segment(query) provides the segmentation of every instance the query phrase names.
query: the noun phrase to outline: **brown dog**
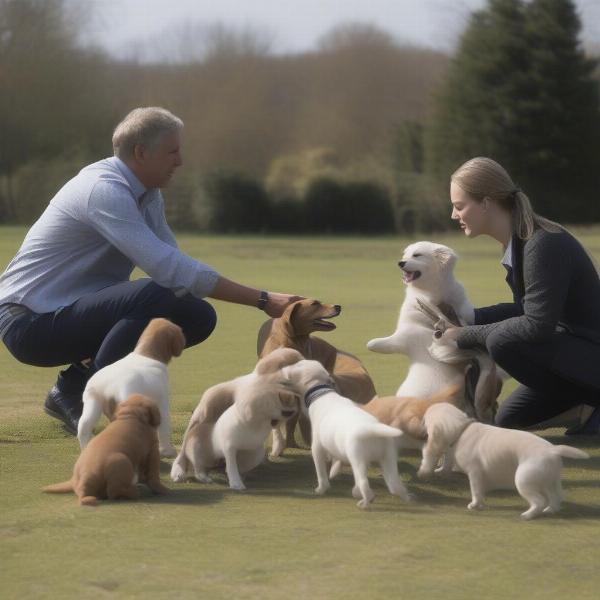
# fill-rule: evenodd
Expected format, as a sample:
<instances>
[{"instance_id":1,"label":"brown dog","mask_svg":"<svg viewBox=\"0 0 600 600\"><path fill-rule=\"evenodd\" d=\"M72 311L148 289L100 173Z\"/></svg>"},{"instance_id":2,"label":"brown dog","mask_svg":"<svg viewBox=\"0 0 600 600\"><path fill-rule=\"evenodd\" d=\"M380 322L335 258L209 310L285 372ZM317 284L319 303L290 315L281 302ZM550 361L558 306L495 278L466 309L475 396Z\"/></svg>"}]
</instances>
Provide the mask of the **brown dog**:
<instances>
[{"instance_id":1,"label":"brown dog","mask_svg":"<svg viewBox=\"0 0 600 600\"><path fill-rule=\"evenodd\" d=\"M359 359L352 355L339 350L324 340L310 335L318 331L331 331L337 327L328 320L340 314L342 308L338 305L325 304L313 299L304 299L291 304L279 319L271 319L263 324L259 330L257 344L257 354L261 358L267 355L275 349L283 347L293 348L299 351L305 358L319 361L333 377L336 386L340 394L360 404L368 403L376 394L373 381ZM279 428L273 430L273 439L272 456L279 456L286 446L295 447L294 432L298 416L297 414L286 422L286 435L285 440ZM300 415L300 428L305 442L310 443L310 424L307 417Z\"/></svg>"},{"instance_id":2,"label":"brown dog","mask_svg":"<svg viewBox=\"0 0 600 600\"><path fill-rule=\"evenodd\" d=\"M80 505L96 505L99 499L115 499L119 498L136 499L139 495L135 484L138 480L144 483L156 494L165 494L169 490L159 481L159 457L157 428L160 423L160 414L157 406L152 400L139 394L134 394L117 406L114 420L98 435L94 437L82 452L75 464L72 477L69 481L44 487L43 492L58 493L74 492L79 498Z\"/></svg>"}]
</instances>

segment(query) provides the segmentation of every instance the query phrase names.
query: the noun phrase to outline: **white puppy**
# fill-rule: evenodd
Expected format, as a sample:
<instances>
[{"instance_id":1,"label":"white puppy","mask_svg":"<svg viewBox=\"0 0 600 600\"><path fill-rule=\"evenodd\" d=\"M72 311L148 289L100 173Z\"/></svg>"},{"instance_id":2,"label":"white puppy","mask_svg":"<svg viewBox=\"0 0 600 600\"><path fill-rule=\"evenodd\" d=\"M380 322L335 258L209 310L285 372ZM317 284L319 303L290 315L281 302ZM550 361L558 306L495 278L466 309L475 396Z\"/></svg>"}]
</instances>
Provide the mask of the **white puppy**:
<instances>
[{"instance_id":1,"label":"white puppy","mask_svg":"<svg viewBox=\"0 0 600 600\"><path fill-rule=\"evenodd\" d=\"M176 482L183 482L191 471L197 480L204 483L213 482L207 473L208 469L215 468L224 461L230 489L245 490L240 474L252 470L265 459L265 441L274 426L297 413L299 397L289 391L289 384L284 380L280 370L282 366L291 364L302 359L302 355L294 349L277 349L261 360L252 373L216 385L206 390L192 415L183 439L181 451L173 463L171 471L171 479Z\"/></svg>"},{"instance_id":2,"label":"white puppy","mask_svg":"<svg viewBox=\"0 0 600 600\"><path fill-rule=\"evenodd\" d=\"M428 409L424 418L428 439L423 449L423 458L418 473L418 477L425 477L432 472L442 454L446 452L446 460L451 462L469 477L472 497L468 509L482 509L485 492L495 489L516 489L523 498L529 502L530 508L520 516L524 519L532 519L543 513L558 512L563 498L560 477L562 462L561 457L580 459L590 458L588 454L578 449L563 445L555 446L542 438L528 432L501 428L476 422L452 405L443 402Z\"/></svg>"},{"instance_id":3,"label":"white puppy","mask_svg":"<svg viewBox=\"0 0 600 600\"><path fill-rule=\"evenodd\" d=\"M398 473L397 462L397 452L393 439L401 435L401 431L383 424L349 399L335 392L333 381L327 371L319 362L311 360L303 360L282 369L283 373L303 396L302 410L309 415L312 431L312 441L311 450L316 470L318 485L314 492L324 494L330 487L327 471L328 458L351 465L355 482L352 493L355 498L361 498L357 505L361 508L367 508L374 497L367 476L367 470L371 461L380 464L385 482L390 492L408 501L410 497Z\"/></svg>"},{"instance_id":4,"label":"white puppy","mask_svg":"<svg viewBox=\"0 0 600 600\"><path fill-rule=\"evenodd\" d=\"M421 241L408 246L398 264L403 272L403 280L407 287L405 296L394 333L388 337L371 339L366 346L374 352L406 354L410 360L408 373L396 392L395 396L429 397L451 386L464 385L465 373L468 363L474 356L473 351L461 352L455 347L450 349L432 344L434 322L423 310L420 301L428 305L452 310L457 321L463 325L473 323L474 310L463 287L455 278L453 271L458 256L447 246L426 241ZM495 365L486 354L481 352L476 354L480 360L481 375L479 379L481 384L475 392L475 401L481 408L480 420L490 421L497 391L496 385L483 385L491 378L496 382ZM430 347L439 353L437 357L431 356ZM490 388L493 398L489 397Z\"/></svg>"},{"instance_id":5,"label":"white puppy","mask_svg":"<svg viewBox=\"0 0 600 600\"><path fill-rule=\"evenodd\" d=\"M143 332L133 352L100 370L90 378L83 393L83 411L78 423L78 438L81 449L85 448L92 437L93 429L103 413L112 420L116 406L133 394L141 394L153 400L159 408L161 422L158 430L160 455L166 457L172 457L178 453L171 443L171 427L169 411L169 390L167 364L173 356L180 356L186 344L181 328L166 319L159 318L152 320Z\"/></svg>"}]
</instances>

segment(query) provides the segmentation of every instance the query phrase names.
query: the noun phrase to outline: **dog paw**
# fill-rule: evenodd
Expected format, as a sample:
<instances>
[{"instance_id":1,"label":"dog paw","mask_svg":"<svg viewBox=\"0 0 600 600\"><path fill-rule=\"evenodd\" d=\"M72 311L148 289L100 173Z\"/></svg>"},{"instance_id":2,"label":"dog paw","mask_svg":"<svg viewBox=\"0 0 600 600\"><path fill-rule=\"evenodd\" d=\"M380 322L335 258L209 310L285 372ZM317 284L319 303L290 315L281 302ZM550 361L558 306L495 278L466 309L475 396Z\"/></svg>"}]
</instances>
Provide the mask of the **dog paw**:
<instances>
[{"instance_id":1,"label":"dog paw","mask_svg":"<svg viewBox=\"0 0 600 600\"><path fill-rule=\"evenodd\" d=\"M235 482L229 484L230 489L237 491L242 491L246 490L246 486L241 482Z\"/></svg>"},{"instance_id":2,"label":"dog paw","mask_svg":"<svg viewBox=\"0 0 600 600\"><path fill-rule=\"evenodd\" d=\"M315 488L315 493L319 495L323 495L327 492L330 487L329 485L320 485Z\"/></svg>"},{"instance_id":3,"label":"dog paw","mask_svg":"<svg viewBox=\"0 0 600 600\"><path fill-rule=\"evenodd\" d=\"M213 479L204 473L195 473L194 478L201 483L206 483L208 484L213 483Z\"/></svg>"},{"instance_id":4,"label":"dog paw","mask_svg":"<svg viewBox=\"0 0 600 600\"><path fill-rule=\"evenodd\" d=\"M431 476L433 470L421 467L420 467L418 471L417 472L417 477L420 479L425 479Z\"/></svg>"},{"instance_id":5,"label":"dog paw","mask_svg":"<svg viewBox=\"0 0 600 600\"><path fill-rule=\"evenodd\" d=\"M472 501L474 502L469 503L467 508L470 510L483 510L485 507L483 503L482 502L478 502Z\"/></svg>"},{"instance_id":6,"label":"dog paw","mask_svg":"<svg viewBox=\"0 0 600 600\"><path fill-rule=\"evenodd\" d=\"M362 499L357 503L357 507L358 507L363 510L364 510L368 509L370 505L370 501L366 499Z\"/></svg>"},{"instance_id":7,"label":"dog paw","mask_svg":"<svg viewBox=\"0 0 600 600\"><path fill-rule=\"evenodd\" d=\"M159 447L159 451L160 457L165 458L173 458L177 456L177 450L172 446L168 446L166 447Z\"/></svg>"},{"instance_id":8,"label":"dog paw","mask_svg":"<svg viewBox=\"0 0 600 600\"><path fill-rule=\"evenodd\" d=\"M175 463L172 467L170 475L172 481L178 483L184 482L186 479L186 473L179 465Z\"/></svg>"}]
</instances>

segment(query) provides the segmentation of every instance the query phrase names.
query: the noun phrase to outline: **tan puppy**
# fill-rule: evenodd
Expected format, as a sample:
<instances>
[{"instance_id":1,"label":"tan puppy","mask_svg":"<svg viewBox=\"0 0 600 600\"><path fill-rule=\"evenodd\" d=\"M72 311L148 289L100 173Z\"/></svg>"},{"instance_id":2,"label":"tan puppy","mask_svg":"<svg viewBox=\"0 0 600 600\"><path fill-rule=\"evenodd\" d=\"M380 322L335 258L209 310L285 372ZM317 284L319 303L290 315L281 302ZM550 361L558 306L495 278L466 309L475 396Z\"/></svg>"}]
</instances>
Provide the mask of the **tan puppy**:
<instances>
[{"instance_id":1,"label":"tan puppy","mask_svg":"<svg viewBox=\"0 0 600 600\"><path fill-rule=\"evenodd\" d=\"M90 378L83 393L83 412L78 424L78 439L83 450L92 437L93 429L103 413L110 419L116 403L122 402L132 394L142 394L152 399L158 407L161 415L161 424L159 428L159 444L161 456L170 457L178 454L171 443L171 428L169 410L169 389L167 365L174 356L179 356L185 347L186 340L180 327L164 318L157 318L151 320L142 333L134 350L123 358L101 369Z\"/></svg>"},{"instance_id":2,"label":"tan puppy","mask_svg":"<svg viewBox=\"0 0 600 600\"><path fill-rule=\"evenodd\" d=\"M529 432L501 428L476 422L454 406L441 402L427 410L424 420L428 436L418 474L420 478L429 476L433 471L440 457L446 453L445 462L453 463L458 470L468 475L472 497L467 509L481 509L486 492L497 489L516 489L529 504L529 508L520 516L527 520L559 510L563 497L560 476L562 457L577 459L588 459L589 455L581 450L565 445L554 445L542 438Z\"/></svg>"},{"instance_id":3,"label":"tan puppy","mask_svg":"<svg viewBox=\"0 0 600 600\"><path fill-rule=\"evenodd\" d=\"M333 377L337 388L340 394L360 404L365 404L375 396L376 392L372 379L358 358L336 348L320 338L310 336L313 332L334 330L336 326L328 320L340 314L342 308L338 305L325 304L313 299L306 299L295 302L288 307L280 318L271 319L263 324L259 331L257 343L257 355L262 358L274 350L282 347L293 348L300 352L304 358L316 360L322 364ZM285 438L279 428L273 431L273 439L272 456L279 456L286 446L295 447L294 432L298 415L286 422L286 434ZM300 414L300 427L305 441L310 444L310 423L306 416Z\"/></svg>"},{"instance_id":4,"label":"tan puppy","mask_svg":"<svg viewBox=\"0 0 600 600\"><path fill-rule=\"evenodd\" d=\"M208 483L212 481L207 471L220 465L224 462L230 488L237 490L246 489L239 473L247 472L259 465L265 458L264 442L272 428L298 411L299 396L289 391L290 384L281 374L281 368L301 360L302 355L293 349L281 348L259 361L253 372L213 386L206 390L193 413L184 436L181 451L173 463L170 476L174 482L182 482L192 474L199 482Z\"/></svg>"},{"instance_id":5,"label":"tan puppy","mask_svg":"<svg viewBox=\"0 0 600 600\"><path fill-rule=\"evenodd\" d=\"M160 413L154 402L148 398L139 394L134 394L117 406L114 420L97 436L93 438L82 452L75 464L72 478L68 481L43 488L43 492L58 493L74 492L79 498L80 505L96 505L99 499L137 499L139 494L135 484L139 481L145 483L155 494L165 494L169 490L160 483L158 439L156 429L160 423Z\"/></svg>"},{"instance_id":6,"label":"tan puppy","mask_svg":"<svg viewBox=\"0 0 600 600\"><path fill-rule=\"evenodd\" d=\"M462 404L462 386L456 385L447 388L427 398L401 397L391 396L374 398L362 408L383 423L399 429L405 434L399 440L401 447L421 447L428 436L423 419L427 410L435 404L445 402L457 405Z\"/></svg>"}]
</instances>

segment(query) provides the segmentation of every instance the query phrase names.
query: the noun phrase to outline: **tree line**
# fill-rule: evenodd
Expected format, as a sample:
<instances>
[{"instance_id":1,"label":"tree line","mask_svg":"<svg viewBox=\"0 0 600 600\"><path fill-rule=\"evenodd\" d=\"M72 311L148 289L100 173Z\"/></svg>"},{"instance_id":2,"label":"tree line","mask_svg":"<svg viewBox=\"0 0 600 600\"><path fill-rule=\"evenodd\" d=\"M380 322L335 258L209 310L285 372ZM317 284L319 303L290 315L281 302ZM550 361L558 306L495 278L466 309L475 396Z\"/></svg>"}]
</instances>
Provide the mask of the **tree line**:
<instances>
[{"instance_id":1,"label":"tree line","mask_svg":"<svg viewBox=\"0 0 600 600\"><path fill-rule=\"evenodd\" d=\"M264 39L212 25L200 31L204 52L154 64L119 61L96 49L81 47L78 35L84 28L85 14L75 19L62 0L0 0L0 222L31 222L40 214L54 193L84 165L112 154L110 142L113 127L134 106L162 105L184 119L184 165L165 192L169 219L175 227L203 231L353 232L358 233L425 231L448 227L447 181L452 171L467 158L484 154L500 160L529 194L538 212L569 223L600 220L598 189L600 169L599 80L597 63L584 52L579 41L580 23L571 0L493 0L474 14L453 57L428 49L400 46L388 33L364 24L343 25L326 34L315 51L296 55L273 55Z\"/></svg>"}]
</instances>

